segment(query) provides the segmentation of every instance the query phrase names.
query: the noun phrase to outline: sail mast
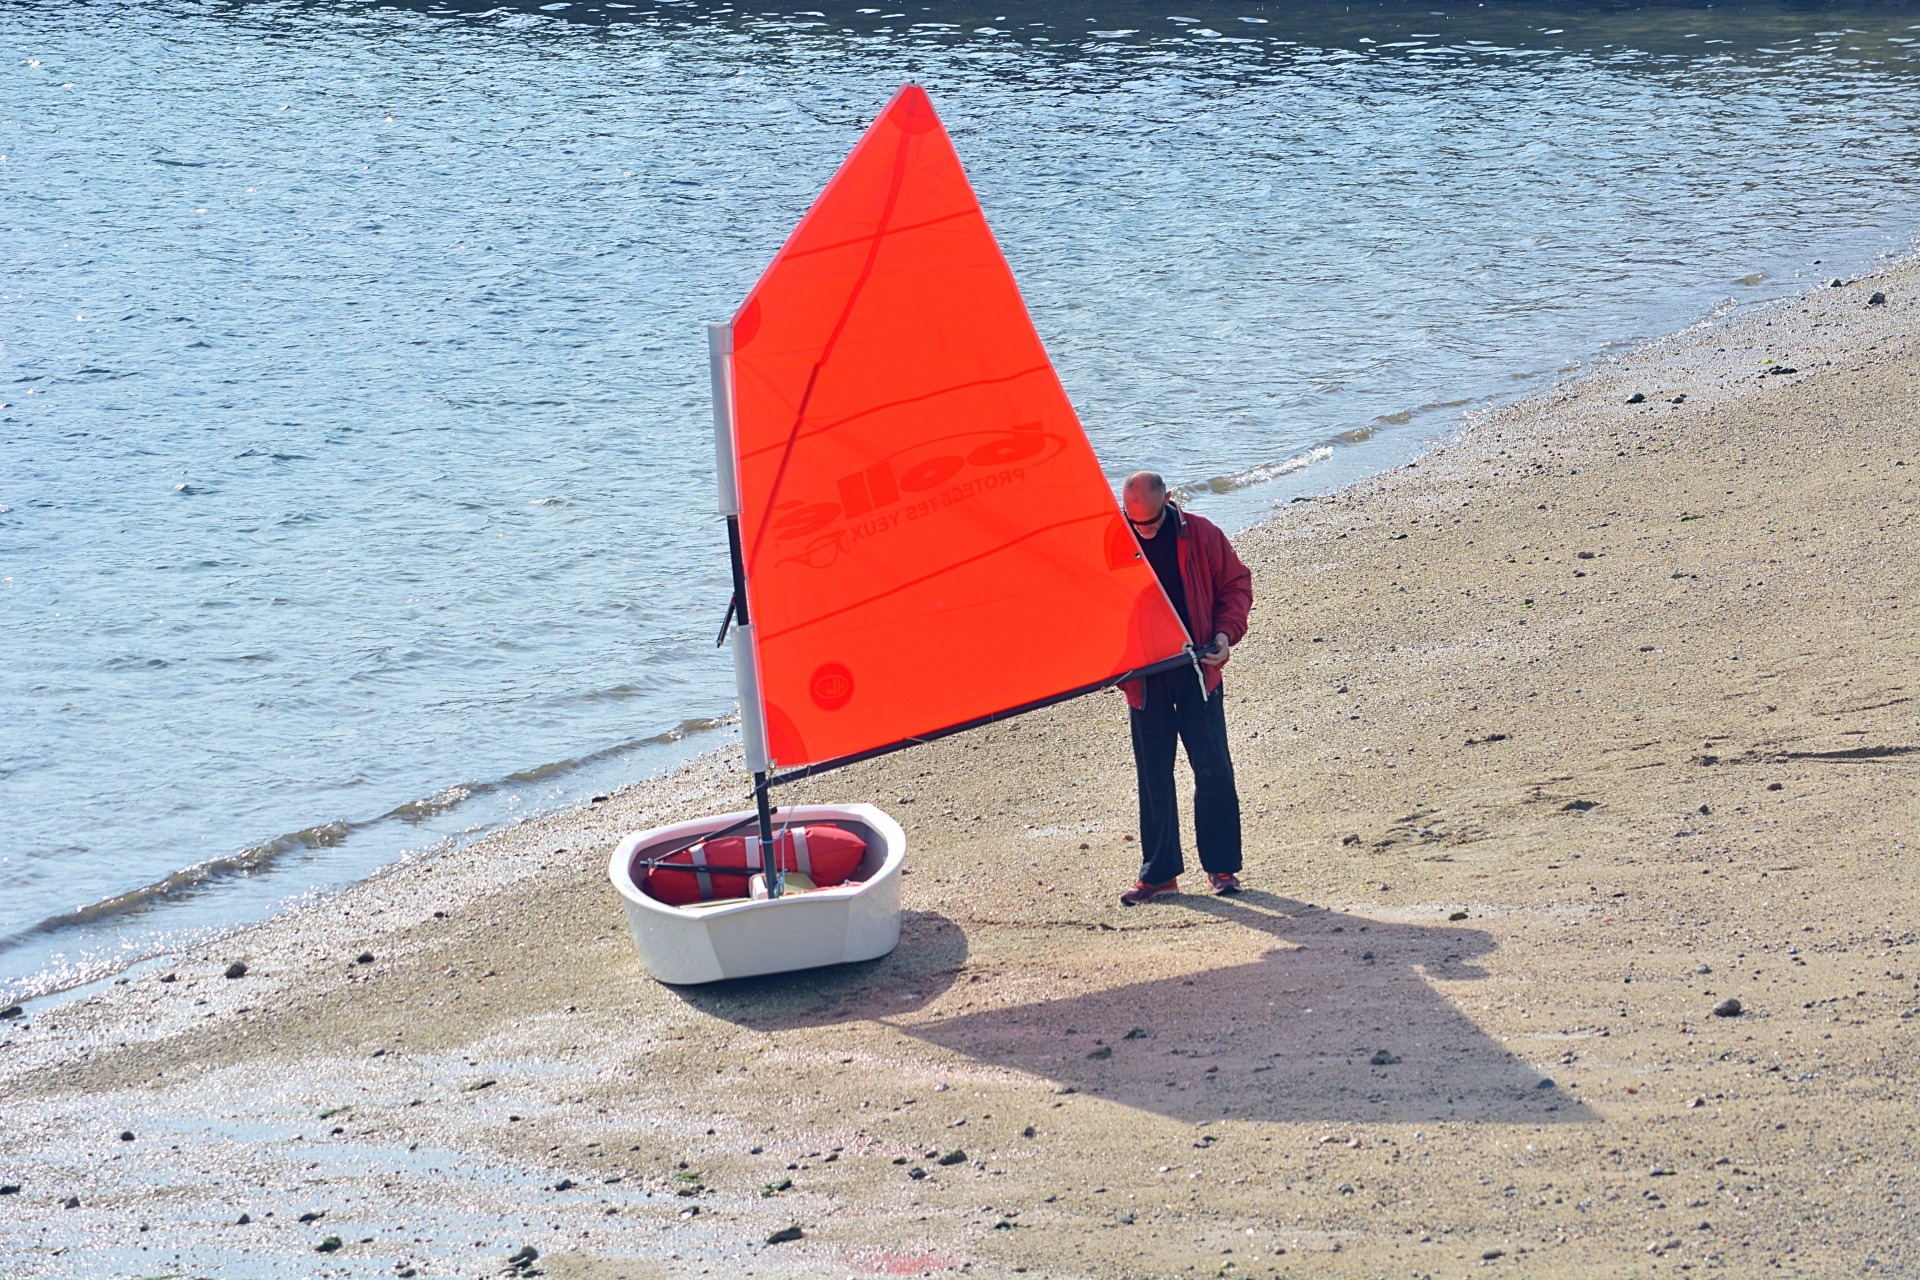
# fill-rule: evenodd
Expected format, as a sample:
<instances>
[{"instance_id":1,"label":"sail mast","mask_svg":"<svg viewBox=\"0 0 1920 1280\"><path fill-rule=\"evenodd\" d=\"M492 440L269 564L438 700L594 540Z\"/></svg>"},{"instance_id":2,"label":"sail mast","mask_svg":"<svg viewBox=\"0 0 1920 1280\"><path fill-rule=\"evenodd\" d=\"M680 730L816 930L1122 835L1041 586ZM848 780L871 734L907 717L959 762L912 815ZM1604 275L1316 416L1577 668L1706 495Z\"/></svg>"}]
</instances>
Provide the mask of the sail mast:
<instances>
[{"instance_id":1,"label":"sail mast","mask_svg":"<svg viewBox=\"0 0 1920 1280\"><path fill-rule=\"evenodd\" d=\"M784 877L776 863L769 792L771 765L767 750L764 706L749 608L739 518L741 512L735 465L732 383L732 324L711 323L708 330L719 510L727 522L733 592L730 616L735 623L733 653L736 684L741 710L742 739L747 768L752 772L759 829L761 867L769 898L779 898L784 890Z\"/></svg>"}]
</instances>

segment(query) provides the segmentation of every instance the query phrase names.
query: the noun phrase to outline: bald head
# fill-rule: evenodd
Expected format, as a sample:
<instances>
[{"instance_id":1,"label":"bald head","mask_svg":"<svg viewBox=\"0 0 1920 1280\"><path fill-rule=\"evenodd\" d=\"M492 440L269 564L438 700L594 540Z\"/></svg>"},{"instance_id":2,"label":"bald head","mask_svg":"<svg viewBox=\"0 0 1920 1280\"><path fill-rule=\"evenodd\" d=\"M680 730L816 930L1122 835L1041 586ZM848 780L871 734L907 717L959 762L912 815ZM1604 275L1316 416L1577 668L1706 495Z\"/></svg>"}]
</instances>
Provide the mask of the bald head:
<instances>
[{"instance_id":1,"label":"bald head","mask_svg":"<svg viewBox=\"0 0 1920 1280\"><path fill-rule=\"evenodd\" d=\"M1123 505L1129 520L1142 536L1151 537L1156 533L1167 502L1167 490L1164 480L1158 473L1142 470L1131 474L1124 483L1122 494Z\"/></svg>"}]
</instances>

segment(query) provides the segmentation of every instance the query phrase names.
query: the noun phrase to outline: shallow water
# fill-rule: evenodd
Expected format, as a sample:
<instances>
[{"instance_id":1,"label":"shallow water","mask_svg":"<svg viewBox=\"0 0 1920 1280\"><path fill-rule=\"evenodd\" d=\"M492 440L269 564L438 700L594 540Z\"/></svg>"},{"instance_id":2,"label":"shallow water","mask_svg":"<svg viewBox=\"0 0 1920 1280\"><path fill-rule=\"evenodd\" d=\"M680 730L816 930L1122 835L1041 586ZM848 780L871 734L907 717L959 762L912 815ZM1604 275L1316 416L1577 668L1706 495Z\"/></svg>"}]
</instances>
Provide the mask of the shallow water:
<instances>
[{"instance_id":1,"label":"shallow water","mask_svg":"<svg viewBox=\"0 0 1920 1280\"><path fill-rule=\"evenodd\" d=\"M731 706L730 665L711 645L727 593L723 534L715 521L702 321L727 316L871 115L903 77L925 82L941 109L1109 473L1154 465L1191 490L1195 507L1240 527L1287 500L1399 462L1480 406L1721 308L1779 295L1909 246L1917 220L1920 20L1892 5L1709 8L1269 6L864 9L762 12L690 5L220 4L0 7L0 645L0 991L43 991L266 912L498 823L634 779L708 745Z\"/></svg>"}]
</instances>

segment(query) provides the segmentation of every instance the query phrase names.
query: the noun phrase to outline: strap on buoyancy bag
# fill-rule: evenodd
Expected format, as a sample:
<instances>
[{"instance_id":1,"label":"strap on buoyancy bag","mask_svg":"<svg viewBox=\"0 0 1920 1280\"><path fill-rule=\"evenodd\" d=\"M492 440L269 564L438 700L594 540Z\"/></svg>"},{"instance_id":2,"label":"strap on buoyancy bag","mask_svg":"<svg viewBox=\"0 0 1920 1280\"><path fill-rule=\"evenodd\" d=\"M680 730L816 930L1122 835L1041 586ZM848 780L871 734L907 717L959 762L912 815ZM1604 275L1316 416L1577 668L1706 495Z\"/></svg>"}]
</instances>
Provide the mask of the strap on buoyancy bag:
<instances>
[{"instance_id":1,"label":"strap on buoyancy bag","mask_svg":"<svg viewBox=\"0 0 1920 1280\"><path fill-rule=\"evenodd\" d=\"M712 877L706 870L697 870L695 874L699 889L700 901L710 901L713 897ZM705 841L703 841L692 846L689 851L692 865L697 868L703 868L707 865Z\"/></svg>"},{"instance_id":2,"label":"strap on buoyancy bag","mask_svg":"<svg viewBox=\"0 0 1920 1280\"><path fill-rule=\"evenodd\" d=\"M789 828L788 833L795 858L796 870L811 881L813 877L813 869L809 853L807 829L803 827Z\"/></svg>"}]
</instances>

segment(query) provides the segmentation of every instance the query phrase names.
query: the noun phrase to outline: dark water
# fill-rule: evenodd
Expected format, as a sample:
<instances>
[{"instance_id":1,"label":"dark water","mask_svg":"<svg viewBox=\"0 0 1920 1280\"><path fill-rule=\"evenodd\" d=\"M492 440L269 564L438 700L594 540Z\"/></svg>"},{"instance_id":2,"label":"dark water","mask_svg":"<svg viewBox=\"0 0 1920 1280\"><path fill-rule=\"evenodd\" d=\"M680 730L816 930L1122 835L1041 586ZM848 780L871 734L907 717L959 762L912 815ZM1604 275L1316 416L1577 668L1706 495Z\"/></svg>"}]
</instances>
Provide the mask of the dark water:
<instances>
[{"instance_id":1,"label":"dark water","mask_svg":"<svg viewBox=\"0 0 1920 1280\"><path fill-rule=\"evenodd\" d=\"M382 864L645 774L721 740L709 727L731 711L730 667L711 645L725 597L724 540L714 518L702 321L726 317L877 107L904 77L924 81L943 113L1108 471L1157 466L1229 525L1402 459L1483 405L1631 342L1861 266L1912 243L1920 209L1920 7L1816 5L1715 7L1242 5L1185 8L945 6L803 10L625 4L0 4L0 992L44 991L351 880Z\"/></svg>"}]
</instances>

